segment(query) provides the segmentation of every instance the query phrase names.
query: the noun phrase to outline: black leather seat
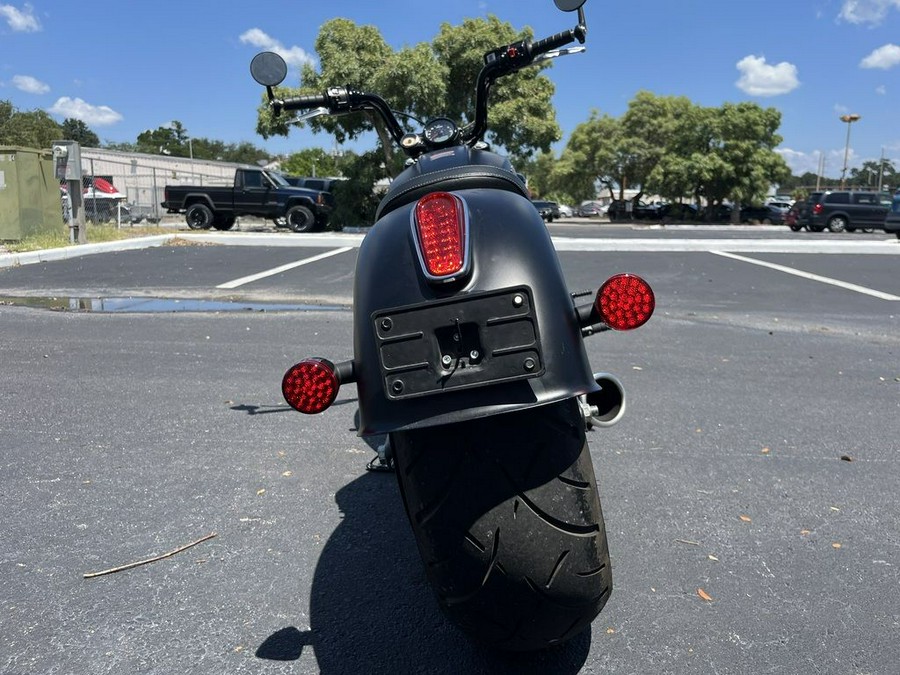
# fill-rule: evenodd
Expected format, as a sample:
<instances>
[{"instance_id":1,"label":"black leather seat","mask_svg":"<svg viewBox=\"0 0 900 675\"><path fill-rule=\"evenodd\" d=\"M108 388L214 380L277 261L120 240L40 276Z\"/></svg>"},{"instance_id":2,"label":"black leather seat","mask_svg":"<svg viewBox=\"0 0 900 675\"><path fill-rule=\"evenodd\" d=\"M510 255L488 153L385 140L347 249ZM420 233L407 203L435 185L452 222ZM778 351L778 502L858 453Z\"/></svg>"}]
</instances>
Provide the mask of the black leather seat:
<instances>
[{"instance_id":1,"label":"black leather seat","mask_svg":"<svg viewBox=\"0 0 900 675\"><path fill-rule=\"evenodd\" d=\"M476 188L499 189L514 192L528 198L527 188L506 159L493 153L462 147L426 154L394 180L376 212L376 220L399 207L412 202L434 191L455 191Z\"/></svg>"}]
</instances>

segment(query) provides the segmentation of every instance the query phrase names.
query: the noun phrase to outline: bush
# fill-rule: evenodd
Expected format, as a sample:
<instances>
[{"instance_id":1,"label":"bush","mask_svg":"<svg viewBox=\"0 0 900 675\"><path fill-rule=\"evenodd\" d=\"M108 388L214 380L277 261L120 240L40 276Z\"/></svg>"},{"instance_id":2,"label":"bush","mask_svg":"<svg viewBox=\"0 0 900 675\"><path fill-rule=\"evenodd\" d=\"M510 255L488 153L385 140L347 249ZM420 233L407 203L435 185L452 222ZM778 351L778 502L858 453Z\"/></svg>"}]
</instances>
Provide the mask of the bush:
<instances>
[{"instance_id":1,"label":"bush","mask_svg":"<svg viewBox=\"0 0 900 675\"><path fill-rule=\"evenodd\" d=\"M329 219L328 229L338 231L345 227L369 226L373 224L381 195L375 193L373 187L385 174L382 164L382 153L378 151L371 151L351 159L342 169L347 180L341 181L334 186L335 207Z\"/></svg>"}]
</instances>

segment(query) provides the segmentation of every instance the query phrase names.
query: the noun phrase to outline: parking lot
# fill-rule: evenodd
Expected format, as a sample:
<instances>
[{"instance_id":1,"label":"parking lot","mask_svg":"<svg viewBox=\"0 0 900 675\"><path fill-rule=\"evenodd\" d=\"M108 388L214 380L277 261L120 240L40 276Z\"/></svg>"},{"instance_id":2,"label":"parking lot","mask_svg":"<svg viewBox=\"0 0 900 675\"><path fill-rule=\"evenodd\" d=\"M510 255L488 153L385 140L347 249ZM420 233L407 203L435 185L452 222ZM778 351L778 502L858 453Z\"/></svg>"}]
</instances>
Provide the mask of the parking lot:
<instances>
[{"instance_id":1,"label":"parking lot","mask_svg":"<svg viewBox=\"0 0 900 675\"><path fill-rule=\"evenodd\" d=\"M560 649L528 658L498 656L467 643L440 615L427 584L392 475L365 472L377 440L355 436L356 389L343 389L335 406L320 416L302 417L282 404L279 387L284 369L306 355L342 359L352 356L352 288L359 235L276 235L257 231L202 235L159 246L0 269L0 508L4 514L0 607L0 673L376 673L604 673L895 673L900 659L900 499L897 492L900 392L900 241L884 234L814 235L762 228L631 228L571 223L550 226L571 290L594 289L611 274L628 270L648 279L657 293L657 315L641 330L587 339L592 366L619 375L628 393L628 412L617 426L588 434L609 533L615 591L591 630ZM157 556L213 533L217 536L166 559L93 579L86 574Z\"/></svg>"}]
</instances>

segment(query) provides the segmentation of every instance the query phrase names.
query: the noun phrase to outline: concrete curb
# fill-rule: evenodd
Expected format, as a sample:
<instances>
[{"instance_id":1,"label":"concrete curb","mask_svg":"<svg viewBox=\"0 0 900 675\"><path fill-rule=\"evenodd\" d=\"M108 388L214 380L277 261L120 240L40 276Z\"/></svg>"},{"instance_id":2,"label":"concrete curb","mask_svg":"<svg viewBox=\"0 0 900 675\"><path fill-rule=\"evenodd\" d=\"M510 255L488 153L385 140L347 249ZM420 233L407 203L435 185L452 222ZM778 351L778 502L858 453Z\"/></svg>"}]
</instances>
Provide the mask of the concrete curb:
<instances>
[{"instance_id":1,"label":"concrete curb","mask_svg":"<svg viewBox=\"0 0 900 675\"><path fill-rule=\"evenodd\" d=\"M77 258L82 256L114 251L135 250L163 245L180 235L172 234L170 235L156 235L131 239L74 246L19 253L0 254L0 268Z\"/></svg>"},{"instance_id":2,"label":"concrete curb","mask_svg":"<svg viewBox=\"0 0 900 675\"><path fill-rule=\"evenodd\" d=\"M92 244L76 245L60 248L18 253L0 253L0 268L70 259L98 253L144 249L164 245L175 239L220 245L243 246L310 247L347 246L358 247L370 228L353 228L341 233L326 233L298 235L294 233L236 232L221 233L208 231L194 232L175 232L171 234L157 235Z\"/></svg>"}]
</instances>

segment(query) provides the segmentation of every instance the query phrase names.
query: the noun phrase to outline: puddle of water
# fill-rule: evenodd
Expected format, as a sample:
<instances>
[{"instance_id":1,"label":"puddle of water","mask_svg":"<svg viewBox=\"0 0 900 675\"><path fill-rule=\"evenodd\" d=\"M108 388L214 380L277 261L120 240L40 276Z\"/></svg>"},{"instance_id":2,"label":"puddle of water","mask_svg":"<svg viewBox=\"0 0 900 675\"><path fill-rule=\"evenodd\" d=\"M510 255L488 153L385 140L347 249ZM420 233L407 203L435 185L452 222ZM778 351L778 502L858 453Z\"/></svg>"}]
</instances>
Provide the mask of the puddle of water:
<instances>
[{"instance_id":1,"label":"puddle of water","mask_svg":"<svg viewBox=\"0 0 900 675\"><path fill-rule=\"evenodd\" d=\"M181 299L139 297L121 298L36 297L0 297L0 305L9 305L63 311L106 313L160 313L183 312L243 312L247 311L266 312L316 311L343 311L345 307L301 304Z\"/></svg>"}]
</instances>

